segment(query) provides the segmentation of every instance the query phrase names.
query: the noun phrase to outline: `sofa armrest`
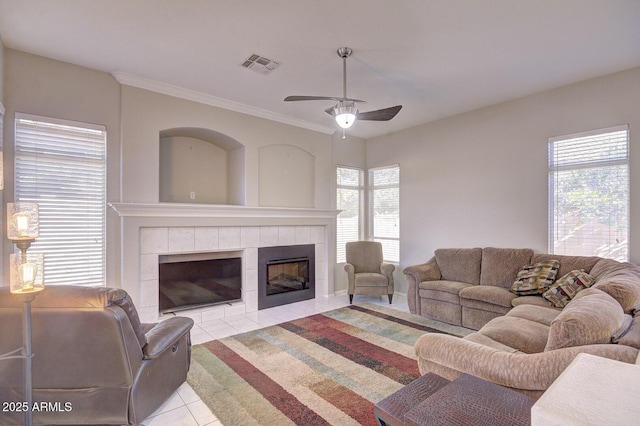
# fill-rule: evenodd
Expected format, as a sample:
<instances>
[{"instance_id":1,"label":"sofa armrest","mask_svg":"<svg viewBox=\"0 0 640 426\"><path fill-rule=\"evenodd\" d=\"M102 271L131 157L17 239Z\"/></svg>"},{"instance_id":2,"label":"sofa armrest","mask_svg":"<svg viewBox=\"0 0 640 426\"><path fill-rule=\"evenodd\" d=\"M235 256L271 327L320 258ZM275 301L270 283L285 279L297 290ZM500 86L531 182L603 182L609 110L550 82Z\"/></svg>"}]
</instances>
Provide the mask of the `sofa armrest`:
<instances>
[{"instance_id":1,"label":"sofa armrest","mask_svg":"<svg viewBox=\"0 0 640 426\"><path fill-rule=\"evenodd\" d=\"M419 294L418 295L420 281L429 281L441 279L441 274L434 256L425 263L406 267L403 271L408 286L407 291L408 304L411 313L421 315L420 309Z\"/></svg>"},{"instance_id":2,"label":"sofa armrest","mask_svg":"<svg viewBox=\"0 0 640 426\"><path fill-rule=\"evenodd\" d=\"M345 263L344 266L344 270L345 270L347 274L348 286L348 294L353 294L355 290L355 269L353 264L349 263Z\"/></svg>"},{"instance_id":3,"label":"sofa armrest","mask_svg":"<svg viewBox=\"0 0 640 426\"><path fill-rule=\"evenodd\" d=\"M386 263L382 263L380 266L380 273L384 275L389 279L391 285L393 282L393 273L395 270L395 266L394 264Z\"/></svg>"},{"instance_id":4,"label":"sofa armrest","mask_svg":"<svg viewBox=\"0 0 640 426\"><path fill-rule=\"evenodd\" d=\"M639 350L627 346L614 344L577 346L533 354L527 354L520 352L508 352L449 335L428 333L419 338L414 347L419 360L421 373L426 375L423 366L425 360L462 373L470 374L500 385L517 389L540 391L546 390L579 353L585 353L634 364Z\"/></svg>"},{"instance_id":5,"label":"sofa armrest","mask_svg":"<svg viewBox=\"0 0 640 426\"><path fill-rule=\"evenodd\" d=\"M144 359L152 359L157 357L169 348L170 348L192 328L194 322L191 318L181 317L174 317L160 322L156 324L146 333L147 343L143 349Z\"/></svg>"},{"instance_id":6,"label":"sofa armrest","mask_svg":"<svg viewBox=\"0 0 640 426\"><path fill-rule=\"evenodd\" d=\"M423 281L429 281L438 280L442 278L441 273L436 262L435 257L433 257L426 262L422 264L415 265L409 266L403 269L403 273L408 276L412 277L416 282L418 284Z\"/></svg>"}]
</instances>

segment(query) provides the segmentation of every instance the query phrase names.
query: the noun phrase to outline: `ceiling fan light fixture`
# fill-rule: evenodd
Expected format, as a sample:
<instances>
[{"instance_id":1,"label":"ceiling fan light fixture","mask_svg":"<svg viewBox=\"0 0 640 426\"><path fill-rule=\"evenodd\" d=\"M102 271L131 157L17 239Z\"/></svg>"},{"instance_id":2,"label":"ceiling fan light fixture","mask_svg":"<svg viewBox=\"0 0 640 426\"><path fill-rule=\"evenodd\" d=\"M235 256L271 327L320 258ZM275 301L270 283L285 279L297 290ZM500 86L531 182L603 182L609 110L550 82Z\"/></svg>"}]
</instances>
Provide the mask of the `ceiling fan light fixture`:
<instances>
[{"instance_id":1,"label":"ceiling fan light fixture","mask_svg":"<svg viewBox=\"0 0 640 426\"><path fill-rule=\"evenodd\" d=\"M353 102L340 102L334 109L335 119L337 123L341 128L346 129L350 128L356 120L356 116L358 111Z\"/></svg>"}]
</instances>

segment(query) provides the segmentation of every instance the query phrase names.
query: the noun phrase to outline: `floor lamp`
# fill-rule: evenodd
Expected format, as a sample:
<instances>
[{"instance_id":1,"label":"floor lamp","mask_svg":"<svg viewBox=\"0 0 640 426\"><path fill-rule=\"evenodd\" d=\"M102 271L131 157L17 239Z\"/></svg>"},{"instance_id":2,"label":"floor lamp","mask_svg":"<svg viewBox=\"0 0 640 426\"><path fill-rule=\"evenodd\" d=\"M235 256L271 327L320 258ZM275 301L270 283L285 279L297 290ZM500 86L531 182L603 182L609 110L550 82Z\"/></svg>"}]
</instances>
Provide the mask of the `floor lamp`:
<instances>
[{"instance_id":1,"label":"floor lamp","mask_svg":"<svg viewBox=\"0 0 640 426\"><path fill-rule=\"evenodd\" d=\"M31 303L39 293L44 290L44 256L40 254L27 253L27 250L39 235L39 216L38 205L34 203L7 203L7 224L8 238L20 249L19 253L10 254L10 292L23 303L22 323L23 327L23 347L4 355L0 359L17 358L24 358L24 398L27 405L25 412L25 425L32 426L32 414L33 403L32 386L32 361L33 355L32 348Z\"/></svg>"}]
</instances>

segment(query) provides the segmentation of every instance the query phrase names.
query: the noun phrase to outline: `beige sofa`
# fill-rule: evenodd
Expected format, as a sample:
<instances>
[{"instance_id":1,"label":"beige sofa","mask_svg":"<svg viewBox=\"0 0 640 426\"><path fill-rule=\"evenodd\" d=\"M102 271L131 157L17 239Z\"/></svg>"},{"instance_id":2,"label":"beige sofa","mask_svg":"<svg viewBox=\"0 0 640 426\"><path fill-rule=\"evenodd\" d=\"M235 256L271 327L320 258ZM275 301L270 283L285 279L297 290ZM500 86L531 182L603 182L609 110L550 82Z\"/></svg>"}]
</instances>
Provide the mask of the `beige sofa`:
<instances>
[{"instance_id":1,"label":"beige sofa","mask_svg":"<svg viewBox=\"0 0 640 426\"><path fill-rule=\"evenodd\" d=\"M419 338L415 345L421 374L432 372L452 380L462 373L467 373L538 398L579 353L587 353L629 363L636 362L640 347L640 268L632 264L594 257L557 256L545 254L534 254L528 249L486 249L437 249L435 256L424 264L410 267L405 270L411 294L409 298L411 312L479 330L463 338L443 334L429 333ZM555 308L541 296L518 296L508 291L520 267L553 258L560 262L557 278L576 269L584 269L593 279L593 284L573 297L563 309ZM456 269L456 259L462 261Z\"/></svg>"}]
</instances>

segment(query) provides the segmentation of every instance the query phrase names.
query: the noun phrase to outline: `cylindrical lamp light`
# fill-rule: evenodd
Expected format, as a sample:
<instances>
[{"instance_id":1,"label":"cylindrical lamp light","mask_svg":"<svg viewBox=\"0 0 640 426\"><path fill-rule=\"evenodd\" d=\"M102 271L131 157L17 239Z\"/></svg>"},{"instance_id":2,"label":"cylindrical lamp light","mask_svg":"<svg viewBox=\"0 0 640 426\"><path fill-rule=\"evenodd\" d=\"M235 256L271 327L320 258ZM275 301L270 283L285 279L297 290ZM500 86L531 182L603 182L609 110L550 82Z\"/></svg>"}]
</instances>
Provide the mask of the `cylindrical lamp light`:
<instances>
[{"instance_id":1,"label":"cylindrical lamp light","mask_svg":"<svg viewBox=\"0 0 640 426\"><path fill-rule=\"evenodd\" d=\"M7 203L7 210L8 238L12 240L31 239L36 239L39 235L39 207L37 203L16 202L16 203Z\"/></svg>"},{"instance_id":2,"label":"cylindrical lamp light","mask_svg":"<svg viewBox=\"0 0 640 426\"><path fill-rule=\"evenodd\" d=\"M10 292L16 295L37 293L43 290L45 286L44 277L44 255L41 253L27 253L26 256L22 253L10 254Z\"/></svg>"},{"instance_id":3,"label":"cylindrical lamp light","mask_svg":"<svg viewBox=\"0 0 640 426\"><path fill-rule=\"evenodd\" d=\"M25 250L39 235L39 205L35 203L17 202L7 204L7 231L8 239L12 240L21 250Z\"/></svg>"}]
</instances>

